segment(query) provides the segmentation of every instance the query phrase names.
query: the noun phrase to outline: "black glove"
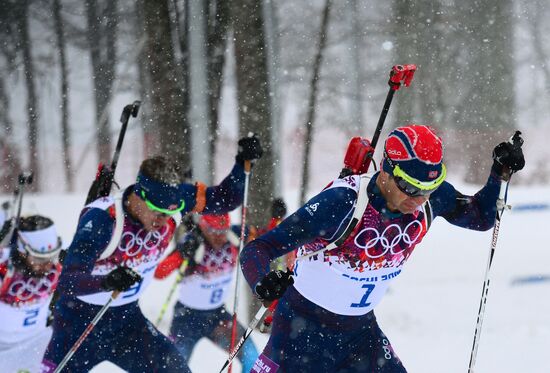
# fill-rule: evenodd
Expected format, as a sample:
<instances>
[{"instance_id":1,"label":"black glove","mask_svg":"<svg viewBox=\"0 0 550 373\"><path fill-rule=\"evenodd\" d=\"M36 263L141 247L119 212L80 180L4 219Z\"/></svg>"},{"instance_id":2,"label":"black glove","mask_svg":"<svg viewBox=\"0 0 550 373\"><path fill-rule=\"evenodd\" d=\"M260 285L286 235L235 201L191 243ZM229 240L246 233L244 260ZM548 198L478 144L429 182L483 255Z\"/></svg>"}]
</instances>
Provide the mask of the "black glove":
<instances>
[{"instance_id":1,"label":"black glove","mask_svg":"<svg viewBox=\"0 0 550 373\"><path fill-rule=\"evenodd\" d=\"M126 267L117 267L105 276L105 277L101 282L101 286L104 290L109 291L124 291L128 290L131 286L138 282L142 281L142 277L137 273L130 268Z\"/></svg>"},{"instance_id":2,"label":"black glove","mask_svg":"<svg viewBox=\"0 0 550 373\"><path fill-rule=\"evenodd\" d=\"M501 176L516 172L524 168L525 161L521 146L523 144L523 140L520 136L521 132L517 131L515 135L512 138L512 142L503 142L499 144L494 148L492 156L494 161L493 167L496 172Z\"/></svg>"},{"instance_id":3,"label":"black glove","mask_svg":"<svg viewBox=\"0 0 550 373\"><path fill-rule=\"evenodd\" d=\"M294 283L290 269L287 269L287 271L277 270L269 272L255 287L255 291L259 298L263 301L273 301L281 298L284 293L288 287Z\"/></svg>"},{"instance_id":4,"label":"black glove","mask_svg":"<svg viewBox=\"0 0 550 373\"><path fill-rule=\"evenodd\" d=\"M190 267L195 265L195 255L197 250L204 241L204 239L197 228L195 227L186 235L183 242L178 242L176 245L176 250L178 250L183 259L187 259Z\"/></svg>"},{"instance_id":5,"label":"black glove","mask_svg":"<svg viewBox=\"0 0 550 373\"><path fill-rule=\"evenodd\" d=\"M261 158L263 154L263 150L261 146L260 140L255 134L251 134L247 137L241 138L238 142L238 151L236 157L236 161L241 164L248 160L250 161L255 160Z\"/></svg>"}]
</instances>

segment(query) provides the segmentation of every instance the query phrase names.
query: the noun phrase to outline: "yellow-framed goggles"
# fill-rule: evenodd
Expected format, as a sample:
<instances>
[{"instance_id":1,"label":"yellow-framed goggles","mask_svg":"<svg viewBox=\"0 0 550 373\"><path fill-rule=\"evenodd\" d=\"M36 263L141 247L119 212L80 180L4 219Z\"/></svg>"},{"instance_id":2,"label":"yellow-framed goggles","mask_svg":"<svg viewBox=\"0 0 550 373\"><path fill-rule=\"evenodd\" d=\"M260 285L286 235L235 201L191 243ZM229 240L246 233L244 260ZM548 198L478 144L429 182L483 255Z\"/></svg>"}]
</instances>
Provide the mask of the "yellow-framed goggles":
<instances>
[{"instance_id":1,"label":"yellow-framed goggles","mask_svg":"<svg viewBox=\"0 0 550 373\"><path fill-rule=\"evenodd\" d=\"M393 173L392 174L397 186L402 192L411 197L423 196L428 195L437 189L442 184L446 177L446 168L444 164L442 164L442 170L440 176L433 181L425 182L420 181L412 177L406 173L397 165L391 165L393 169Z\"/></svg>"}]
</instances>

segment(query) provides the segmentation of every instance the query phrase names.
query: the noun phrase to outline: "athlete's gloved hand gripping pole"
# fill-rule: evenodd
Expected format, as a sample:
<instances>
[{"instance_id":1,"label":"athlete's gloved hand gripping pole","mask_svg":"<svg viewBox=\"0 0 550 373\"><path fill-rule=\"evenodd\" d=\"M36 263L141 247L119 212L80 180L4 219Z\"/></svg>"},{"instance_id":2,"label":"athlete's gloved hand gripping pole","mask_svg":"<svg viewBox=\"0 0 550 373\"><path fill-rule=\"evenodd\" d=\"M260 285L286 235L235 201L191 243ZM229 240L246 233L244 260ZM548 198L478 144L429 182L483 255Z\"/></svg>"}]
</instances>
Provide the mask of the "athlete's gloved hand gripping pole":
<instances>
[{"instance_id":1,"label":"athlete's gloved hand gripping pole","mask_svg":"<svg viewBox=\"0 0 550 373\"><path fill-rule=\"evenodd\" d=\"M281 297L289 286L293 283L292 273L288 268L286 272L279 270L269 272L256 286L255 291L263 304L256 314L254 318L250 323L247 330L241 339L230 353L228 359L220 371L220 373L228 366L265 313L272 302ZM390 72L390 77L388 83L390 87L374 134L371 143L372 151L367 154L362 154L360 162L364 163L363 171L366 173L369 167L388 112L395 93L403 84L408 88L414 78L414 74L417 68L413 63L407 65L395 65ZM355 227L353 220L349 227ZM309 255L315 255L320 253L318 251ZM331 249L334 247L328 247L322 251ZM344 236L348 231L347 229Z\"/></svg>"},{"instance_id":2,"label":"athlete's gloved hand gripping pole","mask_svg":"<svg viewBox=\"0 0 550 373\"><path fill-rule=\"evenodd\" d=\"M77 350L109 308L111 303L118 297L120 293L126 291L133 285L141 281L142 280L141 276L128 267L117 267L105 276L101 283L102 288L108 291L112 291L111 296L109 299L96 315L62 360L53 372L56 373L60 373Z\"/></svg>"},{"instance_id":3,"label":"athlete's gloved hand gripping pole","mask_svg":"<svg viewBox=\"0 0 550 373\"><path fill-rule=\"evenodd\" d=\"M473 373L476 360L477 353L489 287L489 273L492 263L496 247L502 215L505 209L512 208L505 203L509 181L512 174L524 168L525 162L522 150L523 141L520 131L516 131L514 135L509 142L504 142L497 145L493 152L493 169L502 177L497 205L496 217L492 235L491 244L482 291L473 343L471 353L468 372Z\"/></svg>"}]
</instances>

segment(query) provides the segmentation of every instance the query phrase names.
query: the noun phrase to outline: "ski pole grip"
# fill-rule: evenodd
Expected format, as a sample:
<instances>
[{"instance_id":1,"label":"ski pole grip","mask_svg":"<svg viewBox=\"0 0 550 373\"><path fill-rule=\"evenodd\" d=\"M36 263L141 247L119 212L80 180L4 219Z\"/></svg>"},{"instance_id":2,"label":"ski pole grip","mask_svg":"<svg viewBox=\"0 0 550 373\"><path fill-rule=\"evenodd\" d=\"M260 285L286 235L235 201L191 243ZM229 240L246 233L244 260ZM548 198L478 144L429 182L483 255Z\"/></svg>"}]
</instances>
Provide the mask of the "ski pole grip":
<instances>
[{"instance_id":1,"label":"ski pole grip","mask_svg":"<svg viewBox=\"0 0 550 373\"><path fill-rule=\"evenodd\" d=\"M31 172L24 172L20 174L19 173L18 180L19 185L32 184L33 180L33 173Z\"/></svg>"},{"instance_id":2,"label":"ski pole grip","mask_svg":"<svg viewBox=\"0 0 550 373\"><path fill-rule=\"evenodd\" d=\"M123 109L121 116L120 121L123 124L127 122L130 116L135 117L133 118L137 117L141 103L141 101L137 100L132 103L133 104L126 105Z\"/></svg>"},{"instance_id":3,"label":"ski pole grip","mask_svg":"<svg viewBox=\"0 0 550 373\"><path fill-rule=\"evenodd\" d=\"M417 68L415 64L408 64L406 65L397 65L393 66L390 72L390 78L388 83L393 90L396 91L401 87L402 81L405 87L409 87L414 77L414 74Z\"/></svg>"},{"instance_id":4,"label":"ski pole grip","mask_svg":"<svg viewBox=\"0 0 550 373\"><path fill-rule=\"evenodd\" d=\"M141 101L137 100L132 104L131 116L135 118L138 115L141 103Z\"/></svg>"},{"instance_id":5,"label":"ski pole grip","mask_svg":"<svg viewBox=\"0 0 550 373\"><path fill-rule=\"evenodd\" d=\"M510 143L512 143L513 147L517 149L517 148L521 148L524 142L523 138L521 136L521 131L517 130L510 140Z\"/></svg>"}]
</instances>

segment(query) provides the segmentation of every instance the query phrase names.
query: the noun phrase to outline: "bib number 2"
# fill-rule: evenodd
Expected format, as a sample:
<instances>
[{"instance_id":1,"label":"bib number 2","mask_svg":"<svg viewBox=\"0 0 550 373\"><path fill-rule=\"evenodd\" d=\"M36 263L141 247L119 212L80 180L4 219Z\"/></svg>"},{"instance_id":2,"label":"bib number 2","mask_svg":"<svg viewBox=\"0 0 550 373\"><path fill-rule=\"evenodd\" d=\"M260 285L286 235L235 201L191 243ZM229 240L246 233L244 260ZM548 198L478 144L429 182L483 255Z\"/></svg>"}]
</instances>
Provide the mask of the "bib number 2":
<instances>
[{"instance_id":1,"label":"bib number 2","mask_svg":"<svg viewBox=\"0 0 550 373\"><path fill-rule=\"evenodd\" d=\"M352 303L350 306L353 308L358 308L367 307L371 305L371 303L367 301L370 295L376 286L372 284L363 284L362 287L365 291L364 295L358 303Z\"/></svg>"},{"instance_id":2,"label":"bib number 2","mask_svg":"<svg viewBox=\"0 0 550 373\"><path fill-rule=\"evenodd\" d=\"M23 322L23 326L29 326L33 325L37 323L37 320L36 320L39 314L39 308L35 308L37 309L33 309L25 311L25 314L26 316Z\"/></svg>"}]
</instances>

